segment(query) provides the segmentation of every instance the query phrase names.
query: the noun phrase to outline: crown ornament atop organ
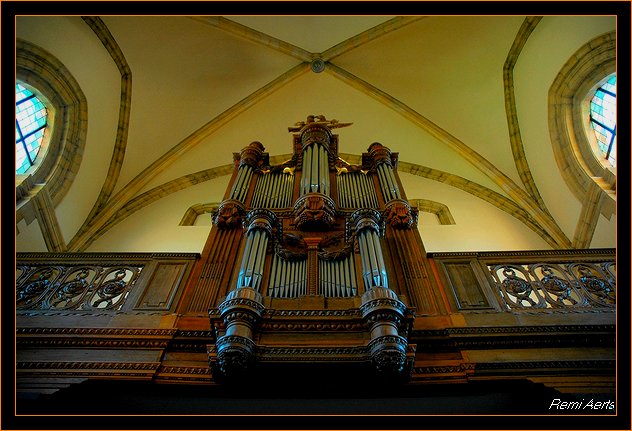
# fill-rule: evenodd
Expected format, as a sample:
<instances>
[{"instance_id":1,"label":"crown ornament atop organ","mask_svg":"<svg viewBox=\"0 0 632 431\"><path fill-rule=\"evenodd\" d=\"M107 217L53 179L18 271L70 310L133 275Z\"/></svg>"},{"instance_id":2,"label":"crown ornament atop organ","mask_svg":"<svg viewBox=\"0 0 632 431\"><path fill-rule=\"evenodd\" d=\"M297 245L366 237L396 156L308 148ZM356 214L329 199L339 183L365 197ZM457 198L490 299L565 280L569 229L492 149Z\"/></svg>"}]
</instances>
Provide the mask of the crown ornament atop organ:
<instances>
[{"instance_id":1,"label":"crown ornament atop organ","mask_svg":"<svg viewBox=\"0 0 632 431\"><path fill-rule=\"evenodd\" d=\"M324 115L311 115L287 129L292 133L293 157L279 165L271 165L269 156L260 142L253 142L234 155L235 168L224 198L219 207L196 274L188 287L189 301L184 313L208 309L214 338L208 348L210 364L214 378L227 380L255 373L266 364L316 361L355 364L363 371L404 378L410 373L416 346L408 344L408 335L415 313L433 314L438 312L438 304L425 258L425 251L417 230L417 214L407 201L397 173L397 155L381 143L372 143L362 155L360 164L352 164L338 157L339 139L331 130L352 125L326 119Z\"/></svg>"}]
</instances>

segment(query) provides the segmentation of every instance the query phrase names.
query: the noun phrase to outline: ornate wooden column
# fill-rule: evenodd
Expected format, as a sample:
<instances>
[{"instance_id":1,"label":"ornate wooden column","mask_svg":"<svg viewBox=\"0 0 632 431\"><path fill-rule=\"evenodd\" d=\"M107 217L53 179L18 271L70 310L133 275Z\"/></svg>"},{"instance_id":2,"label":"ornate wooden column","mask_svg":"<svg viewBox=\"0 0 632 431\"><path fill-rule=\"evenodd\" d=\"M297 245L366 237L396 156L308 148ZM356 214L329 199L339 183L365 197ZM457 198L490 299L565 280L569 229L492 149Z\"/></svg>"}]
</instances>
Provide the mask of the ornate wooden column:
<instances>
[{"instance_id":1,"label":"ornate wooden column","mask_svg":"<svg viewBox=\"0 0 632 431\"><path fill-rule=\"evenodd\" d=\"M232 376L241 372L249 367L252 362L256 345L253 339L255 325L260 318L264 309L263 298L260 292L260 288L268 240L271 236L273 227L276 221L276 215L271 211L263 209L256 209L249 212L247 218L247 227L246 242L243 253L236 286L218 307L220 314L225 326L225 334L217 339L216 345L217 351L217 369L226 376Z\"/></svg>"},{"instance_id":2,"label":"ornate wooden column","mask_svg":"<svg viewBox=\"0 0 632 431\"><path fill-rule=\"evenodd\" d=\"M408 345L407 339L399 334L399 327L406 312L406 306L398 297L396 293L388 288L388 278L379 238L381 230L381 217L379 212L369 209L361 209L354 212L351 216L350 221L355 230L361 256L363 279L366 291L362 296L360 309L362 316L370 326L370 340L368 346L371 357L378 371L388 374L399 374L403 372L406 364L406 356Z\"/></svg>"}]
</instances>

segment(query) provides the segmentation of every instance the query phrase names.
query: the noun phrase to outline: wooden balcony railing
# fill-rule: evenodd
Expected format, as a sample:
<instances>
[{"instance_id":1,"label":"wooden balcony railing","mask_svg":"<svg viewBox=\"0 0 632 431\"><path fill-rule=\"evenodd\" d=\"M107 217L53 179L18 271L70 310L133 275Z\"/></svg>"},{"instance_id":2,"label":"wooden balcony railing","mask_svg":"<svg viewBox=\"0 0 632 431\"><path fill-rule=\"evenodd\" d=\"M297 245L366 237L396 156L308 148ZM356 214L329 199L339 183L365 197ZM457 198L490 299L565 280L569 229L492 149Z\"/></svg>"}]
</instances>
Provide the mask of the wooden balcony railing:
<instances>
[{"instance_id":1,"label":"wooden balcony railing","mask_svg":"<svg viewBox=\"0 0 632 431\"><path fill-rule=\"evenodd\" d=\"M499 311L542 310L564 309L568 310L601 309L605 311L614 310L616 303L616 251L612 249L589 249L590 250L508 252L448 253L434 253L430 255L436 264L443 283L453 296L451 300L458 311L493 310Z\"/></svg>"},{"instance_id":2,"label":"wooden balcony railing","mask_svg":"<svg viewBox=\"0 0 632 431\"><path fill-rule=\"evenodd\" d=\"M193 263L198 255L194 253L17 253L16 258L16 312L77 310L86 311L124 311L135 310L170 311L175 307L177 299L181 293Z\"/></svg>"}]
</instances>

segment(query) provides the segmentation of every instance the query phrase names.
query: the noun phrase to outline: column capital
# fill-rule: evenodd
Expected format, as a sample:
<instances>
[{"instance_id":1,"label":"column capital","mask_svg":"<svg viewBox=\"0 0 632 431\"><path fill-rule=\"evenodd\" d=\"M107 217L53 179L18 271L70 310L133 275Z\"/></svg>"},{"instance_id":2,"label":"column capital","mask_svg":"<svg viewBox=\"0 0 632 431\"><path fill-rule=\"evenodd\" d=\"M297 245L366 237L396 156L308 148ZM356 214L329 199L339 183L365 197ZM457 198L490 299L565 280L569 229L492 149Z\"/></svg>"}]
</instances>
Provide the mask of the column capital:
<instances>
[{"instance_id":1,"label":"column capital","mask_svg":"<svg viewBox=\"0 0 632 431\"><path fill-rule=\"evenodd\" d=\"M367 149L369 157L371 158L374 168L383 163L386 163L389 167L393 168L395 164L393 158L394 153L387 147L378 142L374 142Z\"/></svg>"},{"instance_id":2,"label":"column capital","mask_svg":"<svg viewBox=\"0 0 632 431\"><path fill-rule=\"evenodd\" d=\"M382 228L383 222L381 214L376 210L369 208L362 208L353 212L348 220L352 229L357 233L365 229L372 229L378 233L381 234L383 230Z\"/></svg>"},{"instance_id":3,"label":"column capital","mask_svg":"<svg viewBox=\"0 0 632 431\"><path fill-rule=\"evenodd\" d=\"M239 166L247 165L252 167L256 169L261 165L263 159L265 148L260 142L254 141L247 146L242 149L239 154Z\"/></svg>"},{"instance_id":4,"label":"column capital","mask_svg":"<svg viewBox=\"0 0 632 431\"><path fill-rule=\"evenodd\" d=\"M242 224L243 217L246 212L245 207L242 202L232 199L226 199L220 203L218 210L213 220L216 226L221 229L231 229L237 227Z\"/></svg>"},{"instance_id":5,"label":"column capital","mask_svg":"<svg viewBox=\"0 0 632 431\"><path fill-rule=\"evenodd\" d=\"M246 228L248 232L255 229L262 229L266 231L272 237L272 230L277 221L277 217L275 213L267 209L260 208L249 211L244 222L244 228Z\"/></svg>"},{"instance_id":6,"label":"column capital","mask_svg":"<svg viewBox=\"0 0 632 431\"><path fill-rule=\"evenodd\" d=\"M396 229L410 229L416 222L416 215L408 202L402 199L392 199L386 204L383 216L385 223Z\"/></svg>"}]
</instances>

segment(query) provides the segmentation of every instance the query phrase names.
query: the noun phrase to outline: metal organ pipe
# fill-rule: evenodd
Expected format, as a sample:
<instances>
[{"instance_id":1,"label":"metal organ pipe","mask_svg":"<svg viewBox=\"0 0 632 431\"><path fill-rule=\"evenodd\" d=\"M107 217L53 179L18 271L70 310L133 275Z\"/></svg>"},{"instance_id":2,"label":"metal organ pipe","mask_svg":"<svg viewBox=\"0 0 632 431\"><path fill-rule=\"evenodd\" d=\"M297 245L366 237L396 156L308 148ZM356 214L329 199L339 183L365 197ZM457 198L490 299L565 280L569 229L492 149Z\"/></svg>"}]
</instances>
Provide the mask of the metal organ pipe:
<instances>
[{"instance_id":1,"label":"metal organ pipe","mask_svg":"<svg viewBox=\"0 0 632 431\"><path fill-rule=\"evenodd\" d=\"M362 272L366 290L368 291L373 287L379 287L388 288L388 282L386 269L380 242L379 235L381 217L378 211L366 208L355 211L351 216L351 223L355 226L357 239L360 253L362 268Z\"/></svg>"},{"instance_id":2,"label":"metal organ pipe","mask_svg":"<svg viewBox=\"0 0 632 431\"><path fill-rule=\"evenodd\" d=\"M274 254L271 267L271 272L268 290L268 296L280 298L292 298L297 297L306 293L306 284L307 274L306 259L297 261L290 261L280 258L278 255Z\"/></svg>"},{"instance_id":3,"label":"metal organ pipe","mask_svg":"<svg viewBox=\"0 0 632 431\"><path fill-rule=\"evenodd\" d=\"M351 172L337 175L338 193L339 201L342 208L377 208L378 204L376 195L370 177L360 172ZM380 175L378 171L378 176Z\"/></svg>"},{"instance_id":4,"label":"metal organ pipe","mask_svg":"<svg viewBox=\"0 0 632 431\"><path fill-rule=\"evenodd\" d=\"M250 287L259 292L261 284L261 280L264 267L266 251L269 237L272 231L272 226L276 219L275 214L269 210L259 209L254 209L248 215L248 229L241 263L236 288Z\"/></svg>"},{"instance_id":5,"label":"metal organ pipe","mask_svg":"<svg viewBox=\"0 0 632 431\"><path fill-rule=\"evenodd\" d=\"M352 254L343 259L337 260L329 260L319 259L318 263L319 275L319 293L326 297L346 297L355 296L357 292L357 288L354 275L355 273L353 256Z\"/></svg>"},{"instance_id":6,"label":"metal organ pipe","mask_svg":"<svg viewBox=\"0 0 632 431\"><path fill-rule=\"evenodd\" d=\"M320 147L317 143L311 146L313 150L312 151L312 164L310 174L310 192L319 192L319 183L320 185L319 177L319 173Z\"/></svg>"},{"instance_id":7,"label":"metal organ pipe","mask_svg":"<svg viewBox=\"0 0 632 431\"><path fill-rule=\"evenodd\" d=\"M237 201L243 202L246 196L249 184L253 169L249 165L243 164L238 169L237 177L231 191L230 195L230 199L239 200Z\"/></svg>"},{"instance_id":8,"label":"metal organ pipe","mask_svg":"<svg viewBox=\"0 0 632 431\"><path fill-rule=\"evenodd\" d=\"M252 208L286 208L290 206L292 193L294 175L278 172L274 173L260 174L253 196L251 204Z\"/></svg>"},{"instance_id":9,"label":"metal organ pipe","mask_svg":"<svg viewBox=\"0 0 632 431\"><path fill-rule=\"evenodd\" d=\"M379 178L385 201L387 202L393 199L400 199L401 195L391 168L385 163L381 163L377 168Z\"/></svg>"},{"instance_id":10,"label":"metal organ pipe","mask_svg":"<svg viewBox=\"0 0 632 431\"><path fill-rule=\"evenodd\" d=\"M309 193L321 193L326 195L330 194L329 164L328 159L328 153L325 147L315 143L306 147L303 151L302 173L300 190L302 195Z\"/></svg>"}]
</instances>

